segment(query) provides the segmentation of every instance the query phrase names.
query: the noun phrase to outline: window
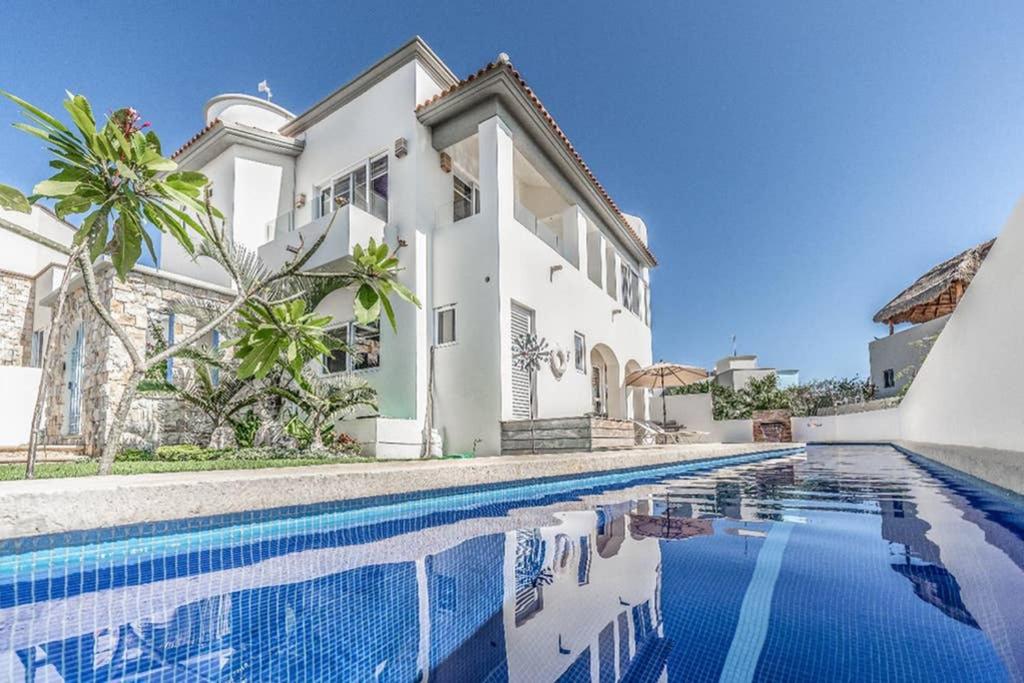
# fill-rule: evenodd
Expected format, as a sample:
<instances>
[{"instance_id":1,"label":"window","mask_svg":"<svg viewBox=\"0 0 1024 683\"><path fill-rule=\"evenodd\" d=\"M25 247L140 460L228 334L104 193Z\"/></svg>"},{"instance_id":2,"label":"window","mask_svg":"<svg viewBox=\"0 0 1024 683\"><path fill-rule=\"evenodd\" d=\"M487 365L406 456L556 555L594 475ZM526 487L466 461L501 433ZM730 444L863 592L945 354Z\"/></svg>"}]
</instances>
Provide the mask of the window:
<instances>
[{"instance_id":1,"label":"window","mask_svg":"<svg viewBox=\"0 0 1024 683\"><path fill-rule=\"evenodd\" d=\"M456 314L454 305L449 305L435 309L435 345L440 346L454 343L456 340Z\"/></svg>"},{"instance_id":2,"label":"window","mask_svg":"<svg viewBox=\"0 0 1024 683\"><path fill-rule=\"evenodd\" d=\"M330 374L356 370L362 370L380 367L380 325L379 320L365 325L352 322L328 330L327 335L341 346L323 358L324 371Z\"/></svg>"},{"instance_id":3,"label":"window","mask_svg":"<svg viewBox=\"0 0 1024 683\"><path fill-rule=\"evenodd\" d=\"M317 200L315 208L316 219L333 213L339 198L385 221L388 221L388 199L389 193L388 170L388 155L384 154L367 160L354 169L333 178L317 188L315 193Z\"/></svg>"},{"instance_id":4,"label":"window","mask_svg":"<svg viewBox=\"0 0 1024 683\"><path fill-rule=\"evenodd\" d=\"M480 212L480 200L479 189L475 183L465 180L458 175L453 174L453 221L458 221L476 214Z\"/></svg>"},{"instance_id":5,"label":"window","mask_svg":"<svg viewBox=\"0 0 1024 683\"><path fill-rule=\"evenodd\" d=\"M886 369L883 373L883 383L885 388L891 388L895 386L895 378L893 369Z\"/></svg>"},{"instance_id":6,"label":"window","mask_svg":"<svg viewBox=\"0 0 1024 683\"><path fill-rule=\"evenodd\" d=\"M360 370L380 367L380 326L379 319L366 325L352 323L352 348L351 369Z\"/></svg>"},{"instance_id":7,"label":"window","mask_svg":"<svg viewBox=\"0 0 1024 683\"><path fill-rule=\"evenodd\" d=\"M349 324L343 326L331 329L327 331L328 337L333 341L341 345L340 348L333 349L331 353L325 357L324 362L325 369L327 373L335 373L347 371L347 348L349 332Z\"/></svg>"},{"instance_id":8,"label":"window","mask_svg":"<svg viewBox=\"0 0 1024 683\"><path fill-rule=\"evenodd\" d=\"M386 222L388 218L388 158L386 154L371 161L370 166L370 213Z\"/></svg>"},{"instance_id":9,"label":"window","mask_svg":"<svg viewBox=\"0 0 1024 683\"><path fill-rule=\"evenodd\" d=\"M639 277L636 271L627 265L622 263L621 267L622 285L622 303L625 308L635 314L639 316L640 308L640 298Z\"/></svg>"},{"instance_id":10,"label":"window","mask_svg":"<svg viewBox=\"0 0 1024 683\"><path fill-rule=\"evenodd\" d=\"M576 332L574 334L574 364L577 371L584 374L586 373L586 350L585 337L582 333Z\"/></svg>"},{"instance_id":11,"label":"window","mask_svg":"<svg viewBox=\"0 0 1024 683\"><path fill-rule=\"evenodd\" d=\"M44 345L44 333L43 329L38 331L34 331L32 335L30 353L30 366L37 368L41 367Z\"/></svg>"}]
</instances>

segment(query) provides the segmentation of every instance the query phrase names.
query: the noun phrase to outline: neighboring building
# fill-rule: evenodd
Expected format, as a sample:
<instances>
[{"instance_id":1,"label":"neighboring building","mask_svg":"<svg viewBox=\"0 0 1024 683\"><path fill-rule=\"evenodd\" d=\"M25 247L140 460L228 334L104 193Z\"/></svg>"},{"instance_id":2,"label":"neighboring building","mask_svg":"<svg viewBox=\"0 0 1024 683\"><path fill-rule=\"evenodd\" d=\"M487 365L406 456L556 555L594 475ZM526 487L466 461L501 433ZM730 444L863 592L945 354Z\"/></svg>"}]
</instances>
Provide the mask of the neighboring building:
<instances>
[{"instance_id":1,"label":"neighboring building","mask_svg":"<svg viewBox=\"0 0 1024 683\"><path fill-rule=\"evenodd\" d=\"M799 377L799 370L791 369L787 369L783 370L777 370L776 373L778 380L777 386L781 389L784 389L798 386L800 382Z\"/></svg>"},{"instance_id":2,"label":"neighboring building","mask_svg":"<svg viewBox=\"0 0 1024 683\"><path fill-rule=\"evenodd\" d=\"M973 247L934 267L901 292L874 315L873 321L888 325L889 336L876 339L869 344L871 379L876 388L876 397L883 398L896 395L912 381L935 340L944 327L995 242L993 239ZM896 332L896 325L911 324L906 328Z\"/></svg>"},{"instance_id":3,"label":"neighboring building","mask_svg":"<svg viewBox=\"0 0 1024 683\"><path fill-rule=\"evenodd\" d=\"M335 318L334 333L358 351L325 359L329 373L351 373L366 378L379 392L380 416L350 421L341 427L380 457L418 457L428 410L448 452L499 453L501 421L600 413L615 417L647 416L648 391L624 388L624 375L651 363L649 269L655 265L643 220L622 213L505 55L467 79L459 80L423 41L416 37L300 115L248 95L220 95L206 103L204 128L173 155L182 168L201 171L210 178L213 203L223 212L230 237L276 267L314 240L334 217L331 235L309 264L309 268L343 268L353 245L373 237L399 249L401 280L417 294L423 307L397 302L397 334L386 325L354 323L351 291L328 296L318 310ZM107 416L121 391L116 381L127 364L115 341L76 299L76 316L63 332L63 352L91 359L75 382L51 381L50 439L83 443L90 452L102 446ZM142 346L154 328L183 333L189 323L167 314L168 300L181 296L218 297L230 295L228 275L207 259L192 260L174 241L164 239L159 269L137 268L129 291L107 270L99 287ZM534 379L512 367L512 339L526 330L545 338L559 353ZM335 210L339 197L348 203Z\"/></svg>"},{"instance_id":4,"label":"neighboring building","mask_svg":"<svg viewBox=\"0 0 1024 683\"><path fill-rule=\"evenodd\" d=\"M744 388L751 379L760 379L770 375L777 375L779 388L794 386L799 383L799 370L778 370L774 368L758 368L758 357L754 355L734 355L722 358L716 362L713 374L714 381L735 391Z\"/></svg>"}]
</instances>

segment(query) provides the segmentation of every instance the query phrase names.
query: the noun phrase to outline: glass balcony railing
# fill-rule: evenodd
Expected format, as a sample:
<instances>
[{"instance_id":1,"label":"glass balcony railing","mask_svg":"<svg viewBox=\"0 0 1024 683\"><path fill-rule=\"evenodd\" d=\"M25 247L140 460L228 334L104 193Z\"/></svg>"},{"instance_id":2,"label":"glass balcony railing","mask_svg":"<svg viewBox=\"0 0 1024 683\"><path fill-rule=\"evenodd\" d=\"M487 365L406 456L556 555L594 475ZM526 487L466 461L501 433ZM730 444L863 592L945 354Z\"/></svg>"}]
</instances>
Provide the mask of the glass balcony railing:
<instances>
[{"instance_id":1,"label":"glass balcony railing","mask_svg":"<svg viewBox=\"0 0 1024 683\"><path fill-rule=\"evenodd\" d=\"M266 225L266 241L268 242L295 230L295 210L290 210L269 221Z\"/></svg>"},{"instance_id":2,"label":"glass balcony railing","mask_svg":"<svg viewBox=\"0 0 1024 683\"><path fill-rule=\"evenodd\" d=\"M562 220L560 214L541 219L519 202L514 203L514 216L517 221L535 234L557 252L562 253Z\"/></svg>"}]
</instances>

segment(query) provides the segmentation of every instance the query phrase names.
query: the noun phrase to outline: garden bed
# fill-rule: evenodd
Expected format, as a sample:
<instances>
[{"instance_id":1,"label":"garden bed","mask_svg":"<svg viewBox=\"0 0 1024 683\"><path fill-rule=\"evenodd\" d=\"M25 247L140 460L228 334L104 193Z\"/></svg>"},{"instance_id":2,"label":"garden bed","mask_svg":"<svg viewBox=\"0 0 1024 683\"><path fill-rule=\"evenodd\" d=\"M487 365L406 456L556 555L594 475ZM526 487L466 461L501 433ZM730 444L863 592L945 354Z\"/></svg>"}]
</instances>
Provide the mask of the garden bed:
<instances>
[{"instance_id":1,"label":"garden bed","mask_svg":"<svg viewBox=\"0 0 1024 683\"><path fill-rule=\"evenodd\" d=\"M112 474L119 475L220 470L240 470L295 467L302 466L373 462L373 459L357 457L324 457L320 458L255 459L237 459L227 458L197 461L160 461L156 460L142 461L115 462ZM36 478L60 478L98 475L98 463L94 461L80 462L40 463L36 465ZM0 469L0 481L20 480L24 478L25 464L1 464Z\"/></svg>"}]
</instances>

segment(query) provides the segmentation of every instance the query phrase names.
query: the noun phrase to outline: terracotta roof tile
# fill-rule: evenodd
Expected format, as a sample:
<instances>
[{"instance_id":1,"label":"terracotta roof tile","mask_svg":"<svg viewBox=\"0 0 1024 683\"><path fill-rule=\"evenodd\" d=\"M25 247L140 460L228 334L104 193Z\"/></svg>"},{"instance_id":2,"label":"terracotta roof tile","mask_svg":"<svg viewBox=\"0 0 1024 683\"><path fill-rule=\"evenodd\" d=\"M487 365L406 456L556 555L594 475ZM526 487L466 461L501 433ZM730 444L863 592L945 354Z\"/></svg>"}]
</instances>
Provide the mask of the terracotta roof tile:
<instances>
[{"instance_id":1,"label":"terracotta roof tile","mask_svg":"<svg viewBox=\"0 0 1024 683\"><path fill-rule=\"evenodd\" d=\"M176 158L189 148L220 123L220 119L215 119L194 135L173 153L170 157L172 159Z\"/></svg>"},{"instance_id":2,"label":"terracotta roof tile","mask_svg":"<svg viewBox=\"0 0 1024 683\"><path fill-rule=\"evenodd\" d=\"M598 192L619 219L622 225L652 262L656 264L656 259L648 247L629 224L621 210L598 180L572 144L568 137L560 127L535 93L528 85L518 70L508 61L496 61L490 63L473 74L417 106L416 111L419 112L446 97L457 92L486 74L501 68L505 68L556 136L562 143Z\"/></svg>"}]
</instances>

